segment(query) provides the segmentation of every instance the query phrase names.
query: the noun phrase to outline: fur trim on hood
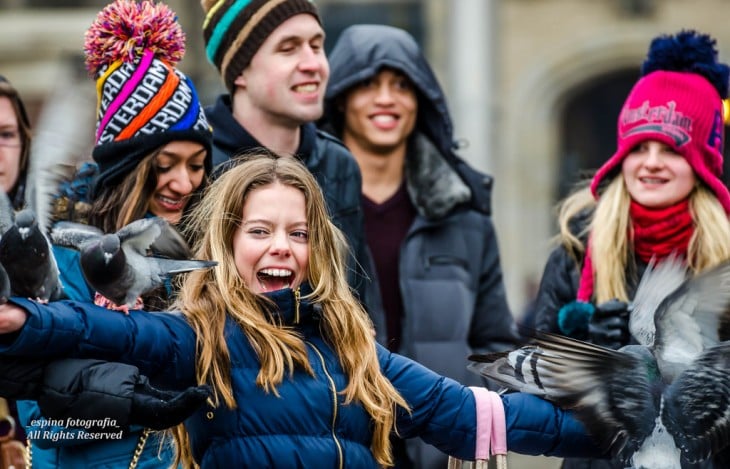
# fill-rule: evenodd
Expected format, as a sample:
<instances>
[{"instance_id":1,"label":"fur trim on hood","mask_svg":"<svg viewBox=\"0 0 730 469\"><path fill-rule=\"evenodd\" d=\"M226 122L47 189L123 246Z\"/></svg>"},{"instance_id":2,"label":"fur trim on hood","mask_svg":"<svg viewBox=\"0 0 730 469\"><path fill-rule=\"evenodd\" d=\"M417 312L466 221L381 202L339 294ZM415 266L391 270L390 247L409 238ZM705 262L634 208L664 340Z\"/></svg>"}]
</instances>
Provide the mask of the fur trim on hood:
<instances>
[{"instance_id":1,"label":"fur trim on hood","mask_svg":"<svg viewBox=\"0 0 730 469\"><path fill-rule=\"evenodd\" d=\"M454 169L447 162L435 146L424 136L417 133L413 139L406 158L405 167L405 175L408 192L411 199L419 214L427 219L431 220L443 218L457 206L463 203L467 203L471 198L471 190Z\"/></svg>"}]
</instances>

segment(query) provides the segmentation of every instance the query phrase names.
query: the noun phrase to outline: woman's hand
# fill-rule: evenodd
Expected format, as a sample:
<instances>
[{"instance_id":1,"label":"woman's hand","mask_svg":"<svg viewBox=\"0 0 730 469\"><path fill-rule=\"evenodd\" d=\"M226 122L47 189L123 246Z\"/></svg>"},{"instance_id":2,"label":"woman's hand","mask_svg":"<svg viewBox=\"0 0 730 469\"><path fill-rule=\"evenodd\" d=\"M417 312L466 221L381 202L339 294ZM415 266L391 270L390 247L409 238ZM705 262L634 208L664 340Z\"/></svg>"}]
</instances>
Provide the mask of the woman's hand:
<instances>
[{"instance_id":1,"label":"woman's hand","mask_svg":"<svg viewBox=\"0 0 730 469\"><path fill-rule=\"evenodd\" d=\"M27 320L27 314L25 310L11 303L7 303L0 305L0 334L3 334L15 332L21 329Z\"/></svg>"}]
</instances>

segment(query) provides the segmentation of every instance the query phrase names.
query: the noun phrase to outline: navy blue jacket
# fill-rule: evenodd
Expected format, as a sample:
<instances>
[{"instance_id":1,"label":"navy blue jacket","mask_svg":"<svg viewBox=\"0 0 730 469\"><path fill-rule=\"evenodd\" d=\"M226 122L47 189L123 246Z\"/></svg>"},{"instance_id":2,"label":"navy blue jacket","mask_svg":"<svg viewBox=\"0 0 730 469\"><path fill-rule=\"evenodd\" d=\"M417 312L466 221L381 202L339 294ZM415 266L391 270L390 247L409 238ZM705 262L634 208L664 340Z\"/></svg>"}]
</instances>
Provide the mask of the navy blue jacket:
<instances>
[{"instance_id":1,"label":"navy blue jacket","mask_svg":"<svg viewBox=\"0 0 730 469\"><path fill-rule=\"evenodd\" d=\"M256 354L240 328L231 320L227 321L224 333L231 357L231 380L238 408L202 408L184 423L191 436L193 455L202 468L215 468L244 463L249 467L328 467L373 468L378 467L370 452L371 437L369 417L358 403L345 405L341 393L347 382L337 357L320 333L318 306L304 303L300 307L300 323L292 324L295 297L289 289L272 294L279 306L284 323L296 328L305 339L314 376L298 371L278 387L281 398L265 392L254 383L260 366ZM28 321L19 332L4 339L0 352L8 355L93 357L124 362L137 366L156 386L181 389L195 383L195 335L181 314L133 311L127 316L85 303L62 301L44 305L25 299L13 298L13 302L28 310ZM473 392L452 380L437 375L413 361L378 346L377 351L382 370L413 409L411 415L401 411L397 420L398 429L405 438L417 436L462 460L474 458L476 439L476 410ZM534 396L516 393L504 396L509 450L528 454L575 455L596 455L596 449L582 427L571 415Z\"/></svg>"}]
</instances>

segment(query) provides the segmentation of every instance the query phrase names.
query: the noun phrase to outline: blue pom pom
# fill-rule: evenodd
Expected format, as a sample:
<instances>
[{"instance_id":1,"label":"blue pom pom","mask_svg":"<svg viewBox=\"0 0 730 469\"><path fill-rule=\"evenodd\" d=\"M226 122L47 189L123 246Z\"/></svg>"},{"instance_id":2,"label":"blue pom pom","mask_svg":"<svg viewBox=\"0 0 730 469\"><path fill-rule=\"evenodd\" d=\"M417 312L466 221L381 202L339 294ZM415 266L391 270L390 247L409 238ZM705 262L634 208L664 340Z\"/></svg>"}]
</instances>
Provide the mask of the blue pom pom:
<instances>
[{"instance_id":1,"label":"blue pom pom","mask_svg":"<svg viewBox=\"0 0 730 469\"><path fill-rule=\"evenodd\" d=\"M674 35L664 35L654 38L651 43L647 58L641 68L641 75L643 76L658 70L696 73L706 78L717 90L722 99L728 98L728 81L730 77L730 66L717 62L718 56L715 46L717 42L709 35L697 33L693 30L684 30Z\"/></svg>"},{"instance_id":2,"label":"blue pom pom","mask_svg":"<svg viewBox=\"0 0 730 469\"><path fill-rule=\"evenodd\" d=\"M567 336L572 336L577 333L582 334L587 331L589 322L595 311L595 306L591 303L576 301L564 305L559 311L557 321L561 333Z\"/></svg>"}]
</instances>

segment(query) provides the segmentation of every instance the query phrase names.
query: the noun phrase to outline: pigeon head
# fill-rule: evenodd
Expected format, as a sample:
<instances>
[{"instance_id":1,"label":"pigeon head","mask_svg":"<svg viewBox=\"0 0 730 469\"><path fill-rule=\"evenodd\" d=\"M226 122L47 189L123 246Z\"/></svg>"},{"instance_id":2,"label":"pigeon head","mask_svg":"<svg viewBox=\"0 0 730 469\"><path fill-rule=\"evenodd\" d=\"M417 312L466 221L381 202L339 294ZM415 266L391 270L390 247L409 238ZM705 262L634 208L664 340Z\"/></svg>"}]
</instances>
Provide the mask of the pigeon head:
<instances>
[{"instance_id":1,"label":"pigeon head","mask_svg":"<svg viewBox=\"0 0 730 469\"><path fill-rule=\"evenodd\" d=\"M84 275L92 286L98 282L105 283L105 280L114 278L124 271L126 263L126 257L123 250L120 247L120 242L117 236L113 234L109 234L103 236L96 241L82 248L80 256L80 262Z\"/></svg>"},{"instance_id":2,"label":"pigeon head","mask_svg":"<svg viewBox=\"0 0 730 469\"><path fill-rule=\"evenodd\" d=\"M16 214L15 223L17 227L22 240L26 240L34 231L34 230L37 225L37 221L35 215L33 211L29 209L24 209Z\"/></svg>"},{"instance_id":3,"label":"pigeon head","mask_svg":"<svg viewBox=\"0 0 730 469\"><path fill-rule=\"evenodd\" d=\"M100 246L104 254L104 258L109 258L119 252L121 244L119 238L115 235L110 234L102 236L100 243Z\"/></svg>"}]
</instances>

